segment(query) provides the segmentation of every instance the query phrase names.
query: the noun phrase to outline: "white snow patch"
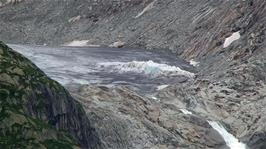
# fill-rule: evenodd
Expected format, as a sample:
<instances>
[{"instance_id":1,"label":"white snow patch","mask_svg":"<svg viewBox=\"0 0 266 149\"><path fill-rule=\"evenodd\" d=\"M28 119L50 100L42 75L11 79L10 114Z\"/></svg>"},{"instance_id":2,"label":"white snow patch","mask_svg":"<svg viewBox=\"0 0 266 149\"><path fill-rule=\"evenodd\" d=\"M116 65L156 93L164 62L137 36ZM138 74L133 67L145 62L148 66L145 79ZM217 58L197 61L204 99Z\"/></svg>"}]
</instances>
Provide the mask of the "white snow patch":
<instances>
[{"instance_id":1,"label":"white snow patch","mask_svg":"<svg viewBox=\"0 0 266 149\"><path fill-rule=\"evenodd\" d=\"M238 32L234 32L230 37L226 38L223 46L225 48L229 46L235 41L239 39L240 39L241 35L240 36L239 30Z\"/></svg>"},{"instance_id":2,"label":"white snow patch","mask_svg":"<svg viewBox=\"0 0 266 149\"><path fill-rule=\"evenodd\" d=\"M212 127L214 129L222 136L225 141L227 145L230 149L246 149L246 145L241 142L231 134L228 132L227 131L220 123L213 121L208 121L208 122Z\"/></svg>"},{"instance_id":3,"label":"white snow patch","mask_svg":"<svg viewBox=\"0 0 266 149\"><path fill-rule=\"evenodd\" d=\"M193 60L195 59L191 59L190 61L190 65L195 66L193 67L198 67L199 66L199 62L195 61Z\"/></svg>"},{"instance_id":4,"label":"white snow patch","mask_svg":"<svg viewBox=\"0 0 266 149\"><path fill-rule=\"evenodd\" d=\"M192 115L192 112L185 109L180 109L181 112L187 115Z\"/></svg>"},{"instance_id":5,"label":"white snow patch","mask_svg":"<svg viewBox=\"0 0 266 149\"><path fill-rule=\"evenodd\" d=\"M151 99L158 100L158 98L153 96L154 97L150 97L153 98Z\"/></svg>"},{"instance_id":6,"label":"white snow patch","mask_svg":"<svg viewBox=\"0 0 266 149\"><path fill-rule=\"evenodd\" d=\"M91 44L87 44L86 47L102 47L99 45Z\"/></svg>"},{"instance_id":7,"label":"white snow patch","mask_svg":"<svg viewBox=\"0 0 266 149\"><path fill-rule=\"evenodd\" d=\"M150 98L157 102L160 102L160 99L156 98L158 97L153 96L151 97Z\"/></svg>"},{"instance_id":8,"label":"white snow patch","mask_svg":"<svg viewBox=\"0 0 266 149\"><path fill-rule=\"evenodd\" d=\"M70 18L68 21L69 23L78 21L82 18L81 17L79 14L78 16Z\"/></svg>"},{"instance_id":9,"label":"white snow patch","mask_svg":"<svg viewBox=\"0 0 266 149\"><path fill-rule=\"evenodd\" d=\"M154 1L147 5L142 11L143 12L141 12L136 16L135 17L135 18L139 18L141 16L146 12L150 10L154 7L154 3L157 1L155 0Z\"/></svg>"},{"instance_id":10,"label":"white snow patch","mask_svg":"<svg viewBox=\"0 0 266 149\"><path fill-rule=\"evenodd\" d=\"M186 76L192 78L196 75L195 74L188 71L183 70L178 67L165 64L161 64L153 62L154 61L148 60L150 61L141 61L123 62L113 62L99 63L99 66L102 67L110 67L114 71L120 73L131 72L142 73L153 76L174 76L181 75Z\"/></svg>"},{"instance_id":11,"label":"white snow patch","mask_svg":"<svg viewBox=\"0 0 266 149\"><path fill-rule=\"evenodd\" d=\"M157 87L157 91L167 88L169 85L161 85Z\"/></svg>"},{"instance_id":12,"label":"white snow patch","mask_svg":"<svg viewBox=\"0 0 266 149\"><path fill-rule=\"evenodd\" d=\"M125 42L120 41L116 41L118 42L115 42L110 45L109 46L109 47L116 48L120 48L124 46L125 44Z\"/></svg>"},{"instance_id":13,"label":"white snow patch","mask_svg":"<svg viewBox=\"0 0 266 149\"><path fill-rule=\"evenodd\" d=\"M89 40L75 40L69 43L64 44L64 46L77 47L89 46L88 45Z\"/></svg>"}]
</instances>

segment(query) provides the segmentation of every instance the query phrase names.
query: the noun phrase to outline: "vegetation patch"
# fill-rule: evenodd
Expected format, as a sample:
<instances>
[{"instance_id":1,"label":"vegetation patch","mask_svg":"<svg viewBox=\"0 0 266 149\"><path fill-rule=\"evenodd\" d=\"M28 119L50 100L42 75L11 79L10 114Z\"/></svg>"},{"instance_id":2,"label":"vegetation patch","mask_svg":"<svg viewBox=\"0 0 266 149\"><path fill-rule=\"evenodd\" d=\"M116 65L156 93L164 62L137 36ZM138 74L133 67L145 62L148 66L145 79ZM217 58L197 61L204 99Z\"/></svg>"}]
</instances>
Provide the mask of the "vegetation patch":
<instances>
[{"instance_id":1,"label":"vegetation patch","mask_svg":"<svg viewBox=\"0 0 266 149\"><path fill-rule=\"evenodd\" d=\"M66 131L60 131L56 129L46 121L41 119L46 113L48 100L47 100L49 92L52 92L60 94L65 94L66 97L69 96L65 89L56 82L47 77L43 72L27 59L20 54L14 51L1 42L0 43L0 114L0 148L10 149L11 148L42 148L61 149L63 148L68 149L77 147L75 142Z\"/></svg>"}]
</instances>

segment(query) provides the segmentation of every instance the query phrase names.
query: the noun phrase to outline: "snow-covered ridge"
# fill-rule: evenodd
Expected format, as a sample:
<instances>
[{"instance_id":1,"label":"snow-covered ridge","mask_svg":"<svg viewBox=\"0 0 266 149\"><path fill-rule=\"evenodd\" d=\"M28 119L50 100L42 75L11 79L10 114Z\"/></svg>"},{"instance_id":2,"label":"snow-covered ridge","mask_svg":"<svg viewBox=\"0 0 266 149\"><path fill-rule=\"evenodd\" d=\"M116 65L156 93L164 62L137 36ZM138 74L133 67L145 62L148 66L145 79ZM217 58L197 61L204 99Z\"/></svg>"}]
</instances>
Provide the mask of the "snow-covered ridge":
<instances>
[{"instance_id":1,"label":"snow-covered ridge","mask_svg":"<svg viewBox=\"0 0 266 149\"><path fill-rule=\"evenodd\" d=\"M212 121L208 121L208 122L212 127L214 129L222 136L225 141L227 145L230 149L246 149L246 145L241 142L231 134L228 132L227 131L220 123Z\"/></svg>"},{"instance_id":2,"label":"snow-covered ridge","mask_svg":"<svg viewBox=\"0 0 266 149\"><path fill-rule=\"evenodd\" d=\"M153 76L174 76L181 75L186 76L191 78L194 77L195 74L188 71L183 70L178 67L174 66L171 66L166 64L162 64L156 63L150 60L151 61L141 61L123 62L115 62L99 63L100 67L108 67L114 71L120 73L131 72L142 73Z\"/></svg>"}]
</instances>

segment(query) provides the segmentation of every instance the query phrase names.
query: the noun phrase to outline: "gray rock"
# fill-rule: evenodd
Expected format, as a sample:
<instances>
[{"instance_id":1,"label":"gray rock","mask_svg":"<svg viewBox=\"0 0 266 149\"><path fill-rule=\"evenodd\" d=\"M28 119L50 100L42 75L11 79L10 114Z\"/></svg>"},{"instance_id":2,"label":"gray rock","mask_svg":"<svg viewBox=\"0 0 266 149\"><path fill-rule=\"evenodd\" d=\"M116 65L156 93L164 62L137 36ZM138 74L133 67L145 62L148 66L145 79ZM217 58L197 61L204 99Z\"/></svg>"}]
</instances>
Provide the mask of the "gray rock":
<instances>
[{"instance_id":1,"label":"gray rock","mask_svg":"<svg viewBox=\"0 0 266 149\"><path fill-rule=\"evenodd\" d=\"M89 40L90 44L102 45L107 46L119 40L126 42L125 47L135 47L151 49L169 49L177 55L187 60L194 59L200 63L197 76L194 80L181 83L173 84L168 88L155 94L160 99L159 103L145 97L142 97L123 88L105 90L97 87L89 87L73 93L83 104L87 110L88 116L94 120L93 125L105 144L112 148L136 148L140 147L155 148L163 147L198 148L217 148L222 142L218 135L212 133L209 126L204 124L201 119L213 119L228 125L228 131L246 143L252 148L264 148L265 132L265 80L266 73L265 48L266 0L236 0L232 1L218 0L159 0L155 1L149 0L145 1L139 0L126 1L122 0L104 0L100 1L86 0L77 1L73 0L62 1L58 0L42 0L38 1L27 1L13 5L5 5L0 8L0 38L10 43L21 43L58 45L75 40ZM224 42L232 33L239 31L241 37L226 48L222 47ZM179 108L191 109L200 119L180 113ZM81 16L74 21L68 21L76 16ZM52 109L53 113L61 112ZM147 12L141 13L146 8Z\"/></svg>"},{"instance_id":2,"label":"gray rock","mask_svg":"<svg viewBox=\"0 0 266 149\"><path fill-rule=\"evenodd\" d=\"M191 149L195 148L214 148L225 147L225 143L222 137L215 131L211 127L207 122L205 118L194 115L185 115L180 110L182 106L177 105L173 102L168 101L161 98L160 102L154 100L154 99L140 96L136 93L122 86L113 87L109 88L105 87L87 86L83 86L77 91L72 91L72 95L81 102L87 111L88 117L92 120L93 124L101 139L108 148L127 148L131 149L136 148L159 148L164 145L167 148L174 148L178 147Z\"/></svg>"}]
</instances>

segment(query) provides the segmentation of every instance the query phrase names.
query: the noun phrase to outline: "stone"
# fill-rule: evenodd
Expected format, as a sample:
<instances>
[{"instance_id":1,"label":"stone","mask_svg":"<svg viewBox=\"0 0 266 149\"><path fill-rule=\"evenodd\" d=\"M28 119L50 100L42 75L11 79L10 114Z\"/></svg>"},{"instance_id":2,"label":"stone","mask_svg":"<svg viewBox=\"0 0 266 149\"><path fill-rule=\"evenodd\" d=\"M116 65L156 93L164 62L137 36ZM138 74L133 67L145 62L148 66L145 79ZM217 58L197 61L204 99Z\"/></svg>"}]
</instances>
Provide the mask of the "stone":
<instances>
[{"instance_id":1,"label":"stone","mask_svg":"<svg viewBox=\"0 0 266 149\"><path fill-rule=\"evenodd\" d=\"M125 44L125 42L119 41L115 42L113 44L109 45L109 47L116 48L122 48Z\"/></svg>"}]
</instances>

